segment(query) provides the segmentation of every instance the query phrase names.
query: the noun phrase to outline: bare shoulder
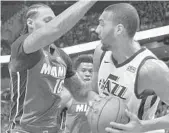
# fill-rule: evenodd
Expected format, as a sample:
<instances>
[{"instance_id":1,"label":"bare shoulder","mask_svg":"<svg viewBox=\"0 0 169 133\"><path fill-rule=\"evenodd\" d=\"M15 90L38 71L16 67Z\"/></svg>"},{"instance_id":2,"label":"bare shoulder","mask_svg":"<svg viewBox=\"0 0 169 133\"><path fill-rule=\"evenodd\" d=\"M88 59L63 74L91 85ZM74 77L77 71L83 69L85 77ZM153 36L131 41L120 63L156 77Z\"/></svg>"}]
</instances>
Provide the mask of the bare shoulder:
<instances>
[{"instance_id":1,"label":"bare shoulder","mask_svg":"<svg viewBox=\"0 0 169 133\"><path fill-rule=\"evenodd\" d=\"M138 91L139 93L145 91L143 90L147 90L155 92L161 99L165 97L164 94L165 91L167 95L166 97L168 97L169 93L169 88L168 90L169 84L169 69L168 67L163 61L155 59L150 59L146 61L140 69L139 73L138 74ZM162 99L165 101L166 101L166 99Z\"/></svg>"},{"instance_id":2,"label":"bare shoulder","mask_svg":"<svg viewBox=\"0 0 169 133\"><path fill-rule=\"evenodd\" d=\"M148 59L140 69L139 76L144 76L142 77L149 76L147 77L151 76L151 78L155 78L157 77L158 79L157 75L160 76L166 76L164 75L169 74L169 69L168 67L163 61L155 59L149 59L149 61Z\"/></svg>"},{"instance_id":3,"label":"bare shoulder","mask_svg":"<svg viewBox=\"0 0 169 133\"><path fill-rule=\"evenodd\" d=\"M141 80L140 85L142 88L139 89L150 89L156 93L156 95L160 97L160 99L168 105L169 105L169 69L168 67L163 61L159 60L147 60L143 66L140 71Z\"/></svg>"}]
</instances>

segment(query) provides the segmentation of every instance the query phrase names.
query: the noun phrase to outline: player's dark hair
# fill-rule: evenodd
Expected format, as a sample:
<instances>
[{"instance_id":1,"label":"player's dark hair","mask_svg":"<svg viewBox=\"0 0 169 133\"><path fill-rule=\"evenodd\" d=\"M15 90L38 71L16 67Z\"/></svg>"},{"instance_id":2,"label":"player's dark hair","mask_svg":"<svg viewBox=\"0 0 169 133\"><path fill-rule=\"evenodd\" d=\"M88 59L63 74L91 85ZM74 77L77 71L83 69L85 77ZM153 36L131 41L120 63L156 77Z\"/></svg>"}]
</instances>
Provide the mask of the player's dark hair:
<instances>
[{"instance_id":1,"label":"player's dark hair","mask_svg":"<svg viewBox=\"0 0 169 133\"><path fill-rule=\"evenodd\" d=\"M75 59L74 68L76 71L77 69L81 63L93 63L93 57L90 55L81 55L79 56Z\"/></svg>"},{"instance_id":2,"label":"player's dark hair","mask_svg":"<svg viewBox=\"0 0 169 133\"><path fill-rule=\"evenodd\" d=\"M42 7L49 8L51 8L49 6L42 3L37 3L39 4L35 4L31 5L28 9L27 7L27 11L26 9L25 12L23 16L23 20L22 18L24 24L23 29L24 30L20 33L23 34L28 33L27 19L29 18L33 18L37 16L38 12L38 9Z\"/></svg>"},{"instance_id":3,"label":"player's dark hair","mask_svg":"<svg viewBox=\"0 0 169 133\"><path fill-rule=\"evenodd\" d=\"M119 4L114 4L107 7L104 11L108 11L112 12L113 16L113 22L117 23L118 24L122 24L125 28L128 34L128 36L132 38L138 30L139 29L140 21L138 13L136 9L131 5L127 3L117 3Z\"/></svg>"}]
</instances>

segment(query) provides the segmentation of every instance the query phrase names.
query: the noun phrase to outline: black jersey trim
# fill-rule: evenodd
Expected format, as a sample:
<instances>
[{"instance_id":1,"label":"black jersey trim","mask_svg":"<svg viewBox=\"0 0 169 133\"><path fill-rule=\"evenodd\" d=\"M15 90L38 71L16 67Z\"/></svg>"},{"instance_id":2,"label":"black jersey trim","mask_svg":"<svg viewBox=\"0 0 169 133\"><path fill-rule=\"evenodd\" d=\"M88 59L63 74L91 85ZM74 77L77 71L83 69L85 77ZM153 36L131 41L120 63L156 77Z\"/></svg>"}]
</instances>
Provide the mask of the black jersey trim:
<instances>
[{"instance_id":1,"label":"black jersey trim","mask_svg":"<svg viewBox=\"0 0 169 133\"><path fill-rule=\"evenodd\" d=\"M156 59L156 58L152 56L148 56L144 58L140 64L137 71L136 78L134 86L134 92L136 96L138 99L142 99L139 107L138 114L138 118L142 120L143 118L144 113L144 109L145 103L149 95L154 95L154 92L143 91L142 93L138 94L138 78L139 74L138 74L141 68L147 60L152 59ZM150 109L152 106L153 106L157 99L156 95L151 101Z\"/></svg>"},{"instance_id":2,"label":"black jersey trim","mask_svg":"<svg viewBox=\"0 0 169 133\"><path fill-rule=\"evenodd\" d=\"M106 52L107 51L103 51L100 58L100 63L99 66L101 64Z\"/></svg>"},{"instance_id":3,"label":"black jersey trim","mask_svg":"<svg viewBox=\"0 0 169 133\"><path fill-rule=\"evenodd\" d=\"M144 58L140 64L137 71L136 78L134 86L134 91L137 98L139 99L143 98L144 91L140 94L138 94L138 89L137 91L138 85L138 78L139 74L138 74L141 68L147 60L152 59L156 59L156 58L152 56L148 56Z\"/></svg>"},{"instance_id":4,"label":"black jersey trim","mask_svg":"<svg viewBox=\"0 0 169 133\"><path fill-rule=\"evenodd\" d=\"M12 103L11 111L10 120L12 121L16 124L20 124L21 118L24 112L24 104L27 88L28 73L27 69L26 71L18 72L12 72L11 77L12 75L12 94L13 92Z\"/></svg>"},{"instance_id":5,"label":"black jersey trim","mask_svg":"<svg viewBox=\"0 0 169 133\"><path fill-rule=\"evenodd\" d=\"M28 70L26 71L20 72L20 79L27 79L22 82L20 82L20 86L19 95L20 93L19 98L18 109L18 113L17 113L15 122L18 124L19 123L20 123L22 115L23 115L24 111L24 103L27 89L28 75Z\"/></svg>"},{"instance_id":6,"label":"black jersey trim","mask_svg":"<svg viewBox=\"0 0 169 133\"><path fill-rule=\"evenodd\" d=\"M134 54L129 58L120 64L118 64L118 63L114 58L112 54L112 60L114 64L116 67L116 68L121 67L125 65L135 58L136 56L145 50L147 49L144 47L142 48Z\"/></svg>"}]
</instances>

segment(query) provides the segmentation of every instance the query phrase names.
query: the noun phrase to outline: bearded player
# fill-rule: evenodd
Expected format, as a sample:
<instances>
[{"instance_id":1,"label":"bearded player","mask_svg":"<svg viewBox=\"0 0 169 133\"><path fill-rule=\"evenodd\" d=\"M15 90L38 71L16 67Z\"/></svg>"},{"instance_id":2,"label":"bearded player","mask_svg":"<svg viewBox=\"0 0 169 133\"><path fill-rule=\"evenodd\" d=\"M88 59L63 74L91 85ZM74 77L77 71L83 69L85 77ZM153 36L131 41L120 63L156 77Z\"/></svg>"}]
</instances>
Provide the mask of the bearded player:
<instances>
[{"instance_id":1,"label":"bearded player","mask_svg":"<svg viewBox=\"0 0 169 133\"><path fill-rule=\"evenodd\" d=\"M110 5L104 10L99 19L99 24L96 30L101 40L101 44L96 48L94 56L94 65L93 88L101 95L114 95L124 100L129 109L126 113L130 118L130 122L127 124L122 124L111 122L105 130L109 133L135 133L151 131L154 133L156 132L152 130L165 129L169 128L169 115L164 116L159 118L155 118L155 113L159 102L159 98L169 106L169 70L165 63L157 58L154 54L147 49L142 47L133 39L135 34L139 27L140 22L138 14L136 10L132 5L125 3L120 3L118 4ZM160 131L164 133L164 130Z\"/></svg>"}]
</instances>

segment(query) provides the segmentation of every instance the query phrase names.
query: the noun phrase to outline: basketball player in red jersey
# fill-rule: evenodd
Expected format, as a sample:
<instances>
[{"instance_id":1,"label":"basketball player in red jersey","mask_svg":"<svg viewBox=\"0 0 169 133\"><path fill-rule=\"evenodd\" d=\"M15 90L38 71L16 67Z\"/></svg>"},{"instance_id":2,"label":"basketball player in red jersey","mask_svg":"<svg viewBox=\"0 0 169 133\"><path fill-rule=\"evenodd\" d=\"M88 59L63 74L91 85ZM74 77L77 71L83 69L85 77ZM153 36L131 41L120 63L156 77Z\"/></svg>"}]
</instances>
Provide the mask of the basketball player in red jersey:
<instances>
[{"instance_id":1,"label":"basketball player in red jersey","mask_svg":"<svg viewBox=\"0 0 169 133\"><path fill-rule=\"evenodd\" d=\"M72 63L68 55L67 55L60 49L55 46L53 42L58 39L74 26L84 15L96 1L82 1L77 2L59 15L55 16L51 8L46 5L42 4L37 4L30 6L26 14L26 22L28 33L24 35L19 37L12 45L11 52L11 57L9 67L10 74L11 78L12 98L11 110L10 119L11 124L9 132L18 133L22 132L27 133L55 133L60 132L60 126L58 113L59 111L59 103L61 98L56 94L64 84L69 90L76 100L85 101L88 95L88 90L90 89L90 85L84 84L73 70L72 67Z\"/></svg>"},{"instance_id":2,"label":"basketball player in red jersey","mask_svg":"<svg viewBox=\"0 0 169 133\"><path fill-rule=\"evenodd\" d=\"M61 97L64 101L65 100L67 99L66 108L68 109L66 112L66 120L65 125L66 125L65 129L65 133L90 133L90 127L88 123L87 118L85 114L86 112L89 108L87 104L88 103L83 102L79 102L74 99L73 98L69 92L65 89L61 92ZM74 67L77 72L78 76L85 82L86 82L90 81L92 77L93 65L93 60L92 56L86 55L81 55L75 60L75 64Z\"/></svg>"},{"instance_id":3,"label":"basketball player in red jersey","mask_svg":"<svg viewBox=\"0 0 169 133\"><path fill-rule=\"evenodd\" d=\"M109 94L115 95L121 98L128 106L130 110L125 112L130 118L130 122L127 124L122 124L111 122L105 130L109 133L136 133L152 131L154 133L156 132L152 130L165 129L169 128L169 115L154 119L157 106L160 98L163 102L169 105L169 70L165 63L160 60L146 48L141 48L139 44L134 41L134 36L136 32L139 27L139 17L137 12L135 8L129 4L125 3L120 3L118 4L111 5L104 10L99 19L99 24L96 30L101 40L102 45L98 46L95 51L94 58L94 66L93 87L100 95Z\"/></svg>"}]
</instances>

